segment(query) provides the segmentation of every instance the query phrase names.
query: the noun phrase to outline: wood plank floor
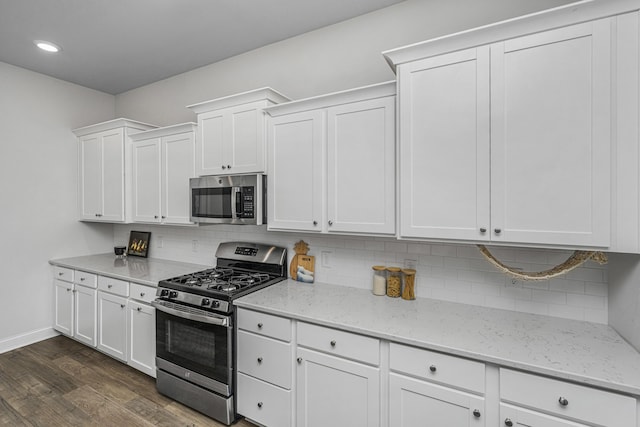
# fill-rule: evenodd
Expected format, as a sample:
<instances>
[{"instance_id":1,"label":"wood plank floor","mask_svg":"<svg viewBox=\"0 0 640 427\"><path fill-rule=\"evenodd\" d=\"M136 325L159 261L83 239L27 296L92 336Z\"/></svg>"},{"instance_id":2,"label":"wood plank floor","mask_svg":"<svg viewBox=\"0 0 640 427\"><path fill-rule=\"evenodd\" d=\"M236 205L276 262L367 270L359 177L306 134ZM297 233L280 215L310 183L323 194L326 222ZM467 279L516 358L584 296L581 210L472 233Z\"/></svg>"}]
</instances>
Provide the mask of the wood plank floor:
<instances>
[{"instance_id":1,"label":"wood plank floor","mask_svg":"<svg viewBox=\"0 0 640 427\"><path fill-rule=\"evenodd\" d=\"M219 427L223 425L156 392L154 379L112 358L63 336L53 338L0 355L0 426L116 426L120 427L139 426L204 426ZM234 425L240 427L254 427L252 423L242 420Z\"/></svg>"}]
</instances>

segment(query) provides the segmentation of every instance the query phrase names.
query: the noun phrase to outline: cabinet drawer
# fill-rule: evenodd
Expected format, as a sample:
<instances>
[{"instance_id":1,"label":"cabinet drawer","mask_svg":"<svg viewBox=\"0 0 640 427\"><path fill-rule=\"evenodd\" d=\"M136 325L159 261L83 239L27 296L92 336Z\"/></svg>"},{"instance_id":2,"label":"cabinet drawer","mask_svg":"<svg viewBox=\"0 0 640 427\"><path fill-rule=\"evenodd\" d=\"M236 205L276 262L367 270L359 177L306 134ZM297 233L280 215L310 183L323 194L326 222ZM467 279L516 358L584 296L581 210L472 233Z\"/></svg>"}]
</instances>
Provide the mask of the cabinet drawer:
<instances>
[{"instance_id":1,"label":"cabinet drawer","mask_svg":"<svg viewBox=\"0 0 640 427\"><path fill-rule=\"evenodd\" d=\"M257 378L287 389L291 389L292 361L291 344L265 337L253 334L240 330L237 335L237 343L238 347L237 358L237 365L239 371Z\"/></svg>"},{"instance_id":2,"label":"cabinet drawer","mask_svg":"<svg viewBox=\"0 0 640 427\"><path fill-rule=\"evenodd\" d=\"M237 318L238 324L238 328L244 330L288 342L291 342L291 320L286 318L276 316L254 311L243 309L239 309Z\"/></svg>"},{"instance_id":3,"label":"cabinet drawer","mask_svg":"<svg viewBox=\"0 0 640 427\"><path fill-rule=\"evenodd\" d=\"M74 274L74 282L81 285L95 289L97 286L97 275L95 274L76 270Z\"/></svg>"},{"instance_id":4,"label":"cabinet drawer","mask_svg":"<svg viewBox=\"0 0 640 427\"><path fill-rule=\"evenodd\" d=\"M269 426L287 427L291 425L291 392L240 373L237 374L237 409L238 413L262 425Z\"/></svg>"},{"instance_id":5,"label":"cabinet drawer","mask_svg":"<svg viewBox=\"0 0 640 427\"><path fill-rule=\"evenodd\" d=\"M129 294L129 282L121 280L103 276L98 276L98 289L107 292L118 295L127 297Z\"/></svg>"},{"instance_id":6,"label":"cabinet drawer","mask_svg":"<svg viewBox=\"0 0 640 427\"><path fill-rule=\"evenodd\" d=\"M72 282L74 278L74 270L67 268L56 266L54 266L54 278L65 281Z\"/></svg>"},{"instance_id":7,"label":"cabinet drawer","mask_svg":"<svg viewBox=\"0 0 640 427\"><path fill-rule=\"evenodd\" d=\"M610 426L612 420L622 420L615 426L636 426L636 400L630 397L600 390L567 382L505 369L500 369L500 400L524 406L529 408L604 426Z\"/></svg>"},{"instance_id":8,"label":"cabinet drawer","mask_svg":"<svg viewBox=\"0 0 640 427\"><path fill-rule=\"evenodd\" d=\"M391 343L390 348L390 368L394 371L408 374L416 377L483 394L485 390L485 364L427 350Z\"/></svg>"},{"instance_id":9,"label":"cabinet drawer","mask_svg":"<svg viewBox=\"0 0 640 427\"><path fill-rule=\"evenodd\" d=\"M301 322L298 322L298 344L310 348L374 365L379 365L379 340L377 339L356 334Z\"/></svg>"},{"instance_id":10,"label":"cabinet drawer","mask_svg":"<svg viewBox=\"0 0 640 427\"><path fill-rule=\"evenodd\" d=\"M130 298L138 300L145 302L150 302L154 300L157 289L154 287L147 286L132 282L130 285Z\"/></svg>"}]
</instances>

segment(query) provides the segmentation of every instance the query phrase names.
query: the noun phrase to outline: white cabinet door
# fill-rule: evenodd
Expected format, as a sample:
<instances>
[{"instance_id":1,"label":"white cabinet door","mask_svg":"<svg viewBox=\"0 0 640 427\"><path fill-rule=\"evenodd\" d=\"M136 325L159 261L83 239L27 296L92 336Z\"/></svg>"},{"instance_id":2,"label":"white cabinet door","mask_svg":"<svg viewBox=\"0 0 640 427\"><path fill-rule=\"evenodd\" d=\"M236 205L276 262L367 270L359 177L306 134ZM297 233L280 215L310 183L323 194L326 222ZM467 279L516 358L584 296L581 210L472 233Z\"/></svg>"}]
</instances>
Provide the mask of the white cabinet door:
<instances>
[{"instance_id":1,"label":"white cabinet door","mask_svg":"<svg viewBox=\"0 0 640 427\"><path fill-rule=\"evenodd\" d=\"M196 171L198 175L211 175L265 172L265 120L262 108L268 104L264 101L260 101L207 112L198 114L197 162Z\"/></svg>"},{"instance_id":2,"label":"white cabinet door","mask_svg":"<svg viewBox=\"0 0 640 427\"><path fill-rule=\"evenodd\" d=\"M189 179L195 176L195 142L193 132L163 137L162 140L162 163L161 167L162 185L162 203L161 218L164 223L179 224L190 224L190 202Z\"/></svg>"},{"instance_id":3,"label":"white cabinet door","mask_svg":"<svg viewBox=\"0 0 640 427\"><path fill-rule=\"evenodd\" d=\"M608 246L610 237L610 160L611 48L610 44L611 22L609 18L510 40L491 45L491 185L492 239L498 241L549 244Z\"/></svg>"},{"instance_id":4,"label":"white cabinet door","mask_svg":"<svg viewBox=\"0 0 640 427\"><path fill-rule=\"evenodd\" d=\"M327 178L328 182L327 217L327 231L391 234L395 233L395 97L386 97L341 105L327 109Z\"/></svg>"},{"instance_id":5,"label":"white cabinet door","mask_svg":"<svg viewBox=\"0 0 640 427\"><path fill-rule=\"evenodd\" d=\"M297 371L297 427L322 427L339 425L353 427L376 427L380 425L380 370L373 367L309 350L298 348L296 357L300 358Z\"/></svg>"},{"instance_id":6,"label":"white cabinet door","mask_svg":"<svg viewBox=\"0 0 640 427\"><path fill-rule=\"evenodd\" d=\"M425 425L427 419L429 426L481 427L485 425L484 416L484 399L470 394L392 373L390 377L390 396L389 403L390 425L394 427L409 427Z\"/></svg>"},{"instance_id":7,"label":"white cabinet door","mask_svg":"<svg viewBox=\"0 0 640 427\"><path fill-rule=\"evenodd\" d=\"M148 305L130 300L128 303L128 323L129 351L128 364L133 367L155 378L156 374L155 363L155 309Z\"/></svg>"},{"instance_id":8,"label":"white cabinet door","mask_svg":"<svg viewBox=\"0 0 640 427\"><path fill-rule=\"evenodd\" d=\"M588 425L565 420L541 413L532 411L502 403L500 403L500 419L503 425L509 427L585 427ZM619 425L614 423L613 423L610 425Z\"/></svg>"},{"instance_id":9,"label":"white cabinet door","mask_svg":"<svg viewBox=\"0 0 640 427\"><path fill-rule=\"evenodd\" d=\"M73 313L74 309L73 296L73 284L68 282L55 279L54 282L54 329L68 336L73 336Z\"/></svg>"},{"instance_id":10,"label":"white cabinet door","mask_svg":"<svg viewBox=\"0 0 640 427\"><path fill-rule=\"evenodd\" d=\"M98 135L93 134L79 139L79 201L80 219L89 220L97 220L102 212L103 179L102 174L102 138Z\"/></svg>"},{"instance_id":11,"label":"white cabinet door","mask_svg":"<svg viewBox=\"0 0 640 427\"><path fill-rule=\"evenodd\" d=\"M96 333L97 307L97 293L96 289L76 284L74 289L75 299L75 303L74 336L77 340L93 347L97 345Z\"/></svg>"},{"instance_id":12,"label":"white cabinet door","mask_svg":"<svg viewBox=\"0 0 640 427\"><path fill-rule=\"evenodd\" d=\"M160 199L161 193L161 153L160 138L155 138L134 143L133 148L133 182L132 186L133 196L133 220L141 222L161 222L160 214L161 210L161 203Z\"/></svg>"},{"instance_id":13,"label":"white cabinet door","mask_svg":"<svg viewBox=\"0 0 640 427\"><path fill-rule=\"evenodd\" d=\"M127 314L126 310L127 298L122 297L99 291L98 296L98 349L116 358L126 362L127 360Z\"/></svg>"},{"instance_id":14,"label":"white cabinet door","mask_svg":"<svg viewBox=\"0 0 640 427\"><path fill-rule=\"evenodd\" d=\"M325 123L323 111L310 111L271 118L268 129L269 175L267 180L268 190L268 229L321 231L323 219L323 183L325 179L323 164L324 136Z\"/></svg>"},{"instance_id":15,"label":"white cabinet door","mask_svg":"<svg viewBox=\"0 0 640 427\"><path fill-rule=\"evenodd\" d=\"M100 220L105 221L119 222L125 220L125 155L124 132L124 128L119 128L102 134L102 151L103 155L102 164L102 192L103 202Z\"/></svg>"},{"instance_id":16,"label":"white cabinet door","mask_svg":"<svg viewBox=\"0 0 640 427\"><path fill-rule=\"evenodd\" d=\"M489 47L481 47L416 61L399 67L399 104L400 172L400 236L408 237L486 240L490 237L486 230L490 227L490 177L489 170L490 152Z\"/></svg>"}]
</instances>

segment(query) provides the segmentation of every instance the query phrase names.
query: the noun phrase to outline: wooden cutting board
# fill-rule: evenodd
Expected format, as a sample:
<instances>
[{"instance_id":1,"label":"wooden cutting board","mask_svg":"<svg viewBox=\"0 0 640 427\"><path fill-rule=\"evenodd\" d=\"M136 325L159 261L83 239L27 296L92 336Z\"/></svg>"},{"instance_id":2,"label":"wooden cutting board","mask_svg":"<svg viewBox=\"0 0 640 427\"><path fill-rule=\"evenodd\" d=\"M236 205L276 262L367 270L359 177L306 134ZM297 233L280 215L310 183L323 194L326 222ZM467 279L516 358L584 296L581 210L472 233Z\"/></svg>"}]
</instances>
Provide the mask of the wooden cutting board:
<instances>
[{"instance_id":1,"label":"wooden cutting board","mask_svg":"<svg viewBox=\"0 0 640 427\"><path fill-rule=\"evenodd\" d=\"M292 279L303 282L313 283L315 274L315 257L313 256L307 255L309 248L307 243L301 240L293 246L296 254L294 255L290 264L290 268L289 272Z\"/></svg>"}]
</instances>

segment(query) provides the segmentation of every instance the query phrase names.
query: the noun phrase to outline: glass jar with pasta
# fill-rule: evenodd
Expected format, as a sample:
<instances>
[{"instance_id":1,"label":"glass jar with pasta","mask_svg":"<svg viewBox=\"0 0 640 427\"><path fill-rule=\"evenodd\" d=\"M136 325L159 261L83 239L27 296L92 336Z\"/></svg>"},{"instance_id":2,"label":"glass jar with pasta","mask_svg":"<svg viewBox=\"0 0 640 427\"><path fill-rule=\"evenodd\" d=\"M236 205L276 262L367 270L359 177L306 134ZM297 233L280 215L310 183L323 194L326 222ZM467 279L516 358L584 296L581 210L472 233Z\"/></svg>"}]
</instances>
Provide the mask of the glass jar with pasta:
<instances>
[{"instance_id":1,"label":"glass jar with pasta","mask_svg":"<svg viewBox=\"0 0 640 427\"><path fill-rule=\"evenodd\" d=\"M401 269L397 267L388 267L387 270L388 271L386 292L387 296L396 298L401 296L402 284L402 276Z\"/></svg>"}]
</instances>

